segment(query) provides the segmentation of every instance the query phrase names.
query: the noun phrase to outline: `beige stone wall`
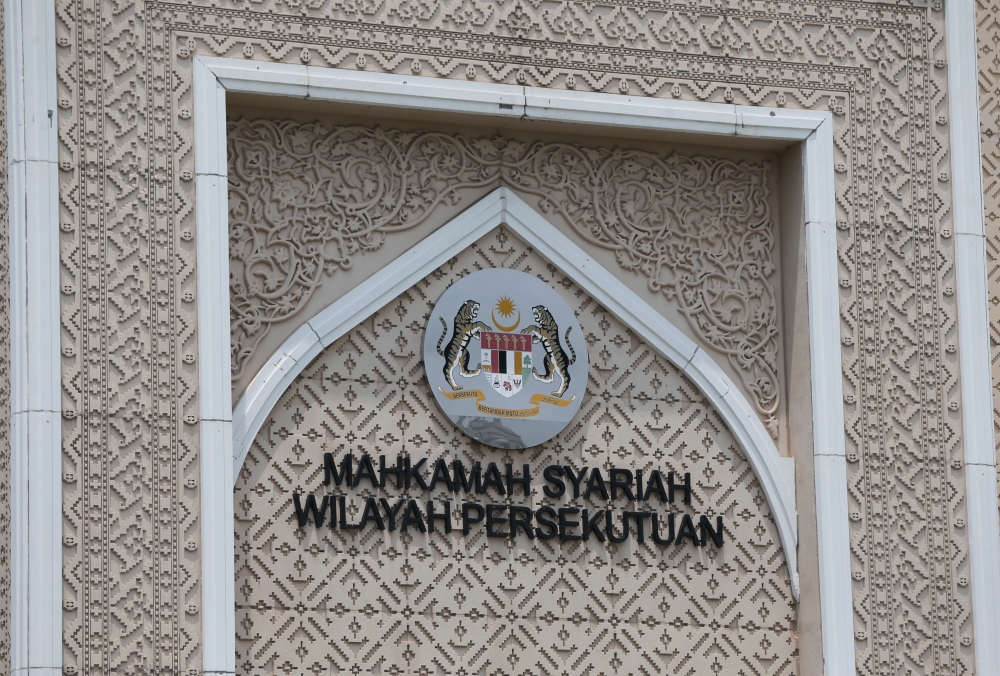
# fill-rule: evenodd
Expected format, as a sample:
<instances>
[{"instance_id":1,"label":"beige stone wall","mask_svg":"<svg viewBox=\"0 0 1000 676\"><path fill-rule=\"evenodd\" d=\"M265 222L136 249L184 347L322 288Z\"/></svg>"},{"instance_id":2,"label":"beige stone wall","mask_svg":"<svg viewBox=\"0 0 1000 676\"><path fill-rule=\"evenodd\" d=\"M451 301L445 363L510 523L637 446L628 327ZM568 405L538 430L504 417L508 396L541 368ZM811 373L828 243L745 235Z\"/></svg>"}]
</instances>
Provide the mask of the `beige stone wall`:
<instances>
[{"instance_id":1,"label":"beige stone wall","mask_svg":"<svg viewBox=\"0 0 1000 676\"><path fill-rule=\"evenodd\" d=\"M668 5L434 0L195 1L187 4L118 0L57 0L63 241L65 530L75 545L65 547L66 596L78 608L64 615L67 672L177 673L200 669L198 529L197 343L191 131L191 56L201 54L419 75L682 99L831 110L834 115L850 500L858 669L861 674L972 674L974 641L970 618L965 514L950 212L947 87L943 3L881 4L862 2L724 2Z\"/></svg>"},{"instance_id":2,"label":"beige stone wall","mask_svg":"<svg viewBox=\"0 0 1000 676\"><path fill-rule=\"evenodd\" d=\"M776 526L752 467L718 414L691 382L676 368L514 235L499 227L395 299L322 352L288 388L254 441L236 486L237 663L240 674L293 672L338 673L376 669L384 673L586 673L798 674L798 615ZM472 441L441 415L425 378L421 351L425 318L446 288L471 271L496 267L525 271L553 286L574 311L584 334L572 341L590 354L590 372L580 412L563 432L544 444L522 451L499 451ZM516 538L487 538L482 524L461 535L461 502L471 502L613 511L616 530L622 509L723 518L725 545L654 545L647 523L642 544L634 527L625 543L529 539L522 530ZM440 483L433 492L396 489L391 479L383 489L324 486L323 453L346 454L384 456L391 466L399 452L415 461L460 460L467 469L475 462L530 468L531 494L452 494ZM622 467L692 475L692 504L608 500L603 496L548 498L542 491L544 467L554 464L574 469ZM373 523L360 532L298 524L291 493L344 496L348 523L357 524L369 496L395 506L400 499L434 500L437 512L450 499L454 531L423 533L413 524L405 531L377 531Z\"/></svg>"}]
</instances>

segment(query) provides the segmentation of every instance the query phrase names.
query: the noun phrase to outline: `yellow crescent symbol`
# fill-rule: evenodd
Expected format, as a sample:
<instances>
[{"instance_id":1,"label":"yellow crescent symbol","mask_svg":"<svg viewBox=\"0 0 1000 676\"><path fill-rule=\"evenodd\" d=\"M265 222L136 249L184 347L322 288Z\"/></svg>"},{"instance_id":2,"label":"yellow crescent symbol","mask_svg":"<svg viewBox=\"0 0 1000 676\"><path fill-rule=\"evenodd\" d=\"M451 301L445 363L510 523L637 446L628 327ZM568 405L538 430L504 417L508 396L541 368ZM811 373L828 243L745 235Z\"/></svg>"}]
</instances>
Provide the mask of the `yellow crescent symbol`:
<instances>
[{"instance_id":1,"label":"yellow crescent symbol","mask_svg":"<svg viewBox=\"0 0 1000 676\"><path fill-rule=\"evenodd\" d=\"M491 313L494 324L496 325L498 329L504 332L508 332L512 331L517 328L520 322L520 313L518 313L517 321L512 325L508 327L503 326L496 320L495 311Z\"/></svg>"}]
</instances>

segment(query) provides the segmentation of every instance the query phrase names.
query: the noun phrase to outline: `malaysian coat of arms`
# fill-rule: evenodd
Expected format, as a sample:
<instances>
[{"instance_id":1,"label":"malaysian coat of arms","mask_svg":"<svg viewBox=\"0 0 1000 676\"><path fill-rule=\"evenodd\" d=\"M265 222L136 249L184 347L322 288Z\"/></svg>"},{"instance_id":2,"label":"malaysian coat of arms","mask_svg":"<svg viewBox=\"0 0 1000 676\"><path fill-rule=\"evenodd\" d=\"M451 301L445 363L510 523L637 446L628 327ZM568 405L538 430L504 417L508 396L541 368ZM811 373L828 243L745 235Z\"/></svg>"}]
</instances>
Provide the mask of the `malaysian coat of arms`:
<instances>
[{"instance_id":1,"label":"malaysian coat of arms","mask_svg":"<svg viewBox=\"0 0 1000 676\"><path fill-rule=\"evenodd\" d=\"M443 413L466 434L488 445L506 449L527 448L547 441L568 425L578 411L586 385L588 359L582 333L574 313L553 288L529 274L510 269L492 269L473 273L456 282L441 296L430 315L424 341L424 361L429 384Z\"/></svg>"}]
</instances>

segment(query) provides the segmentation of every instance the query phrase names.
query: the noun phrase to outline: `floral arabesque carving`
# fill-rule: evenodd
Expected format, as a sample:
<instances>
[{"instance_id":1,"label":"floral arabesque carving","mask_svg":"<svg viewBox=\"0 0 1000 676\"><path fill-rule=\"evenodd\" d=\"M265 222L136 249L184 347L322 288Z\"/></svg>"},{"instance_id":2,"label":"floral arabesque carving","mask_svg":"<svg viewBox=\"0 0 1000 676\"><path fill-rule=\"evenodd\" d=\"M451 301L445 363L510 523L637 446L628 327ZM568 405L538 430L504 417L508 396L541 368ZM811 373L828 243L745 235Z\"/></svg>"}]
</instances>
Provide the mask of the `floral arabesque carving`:
<instances>
[{"instance_id":1,"label":"floral arabesque carving","mask_svg":"<svg viewBox=\"0 0 1000 676\"><path fill-rule=\"evenodd\" d=\"M356 255L378 248L390 232L419 225L440 202L458 203L462 190L501 180L515 189L541 197L541 210L561 215L586 242L614 251L620 267L646 276L649 289L675 301L700 338L726 356L736 369L772 435L777 437L778 382L776 304L771 280L775 267L771 257L774 243L766 183L769 165L613 148L591 148L565 143L526 143L506 138L471 138L427 132L404 132L354 126L328 130L317 124L240 120L229 129L232 349L234 379L242 376L247 361L272 324L294 317L327 276L352 266Z\"/></svg>"},{"instance_id":2,"label":"floral arabesque carving","mask_svg":"<svg viewBox=\"0 0 1000 676\"><path fill-rule=\"evenodd\" d=\"M352 267L356 254L379 249L388 233L418 226L441 202L458 203L461 189L483 185L498 178L498 162L484 162L482 155L462 140L439 134L416 134L350 127L328 131L317 125L302 125L294 122L242 121L232 126L229 136L230 182L229 191L233 377L239 378L249 357L272 324L294 317L327 275Z\"/></svg>"}]
</instances>

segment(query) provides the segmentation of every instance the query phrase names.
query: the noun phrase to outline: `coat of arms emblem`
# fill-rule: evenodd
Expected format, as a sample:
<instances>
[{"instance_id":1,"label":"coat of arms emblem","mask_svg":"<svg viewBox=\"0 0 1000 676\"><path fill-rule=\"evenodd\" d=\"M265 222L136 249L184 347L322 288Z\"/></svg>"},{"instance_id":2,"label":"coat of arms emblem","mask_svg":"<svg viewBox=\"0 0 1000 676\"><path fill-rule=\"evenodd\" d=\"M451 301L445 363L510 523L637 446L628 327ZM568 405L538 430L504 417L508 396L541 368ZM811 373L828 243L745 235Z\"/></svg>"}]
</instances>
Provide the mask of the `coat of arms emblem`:
<instances>
[{"instance_id":1,"label":"coat of arms emblem","mask_svg":"<svg viewBox=\"0 0 1000 676\"><path fill-rule=\"evenodd\" d=\"M424 354L428 380L442 409L464 432L485 443L502 448L525 448L548 440L568 424L578 409L585 385L587 364L586 352L575 316L555 290L534 277L515 270L496 269L474 273L454 284L438 301L428 326L436 326L440 336L433 342L425 337ZM578 356L572 341L576 336L583 348ZM489 324L480 317L483 308L489 308ZM522 321L527 313L531 323Z\"/></svg>"},{"instance_id":2,"label":"coat of arms emblem","mask_svg":"<svg viewBox=\"0 0 1000 676\"><path fill-rule=\"evenodd\" d=\"M507 399L521 391L525 373L531 374L533 369L531 356L532 340L530 336L522 335L513 335L495 332L482 332L480 336L482 366L485 377L492 387Z\"/></svg>"}]
</instances>

